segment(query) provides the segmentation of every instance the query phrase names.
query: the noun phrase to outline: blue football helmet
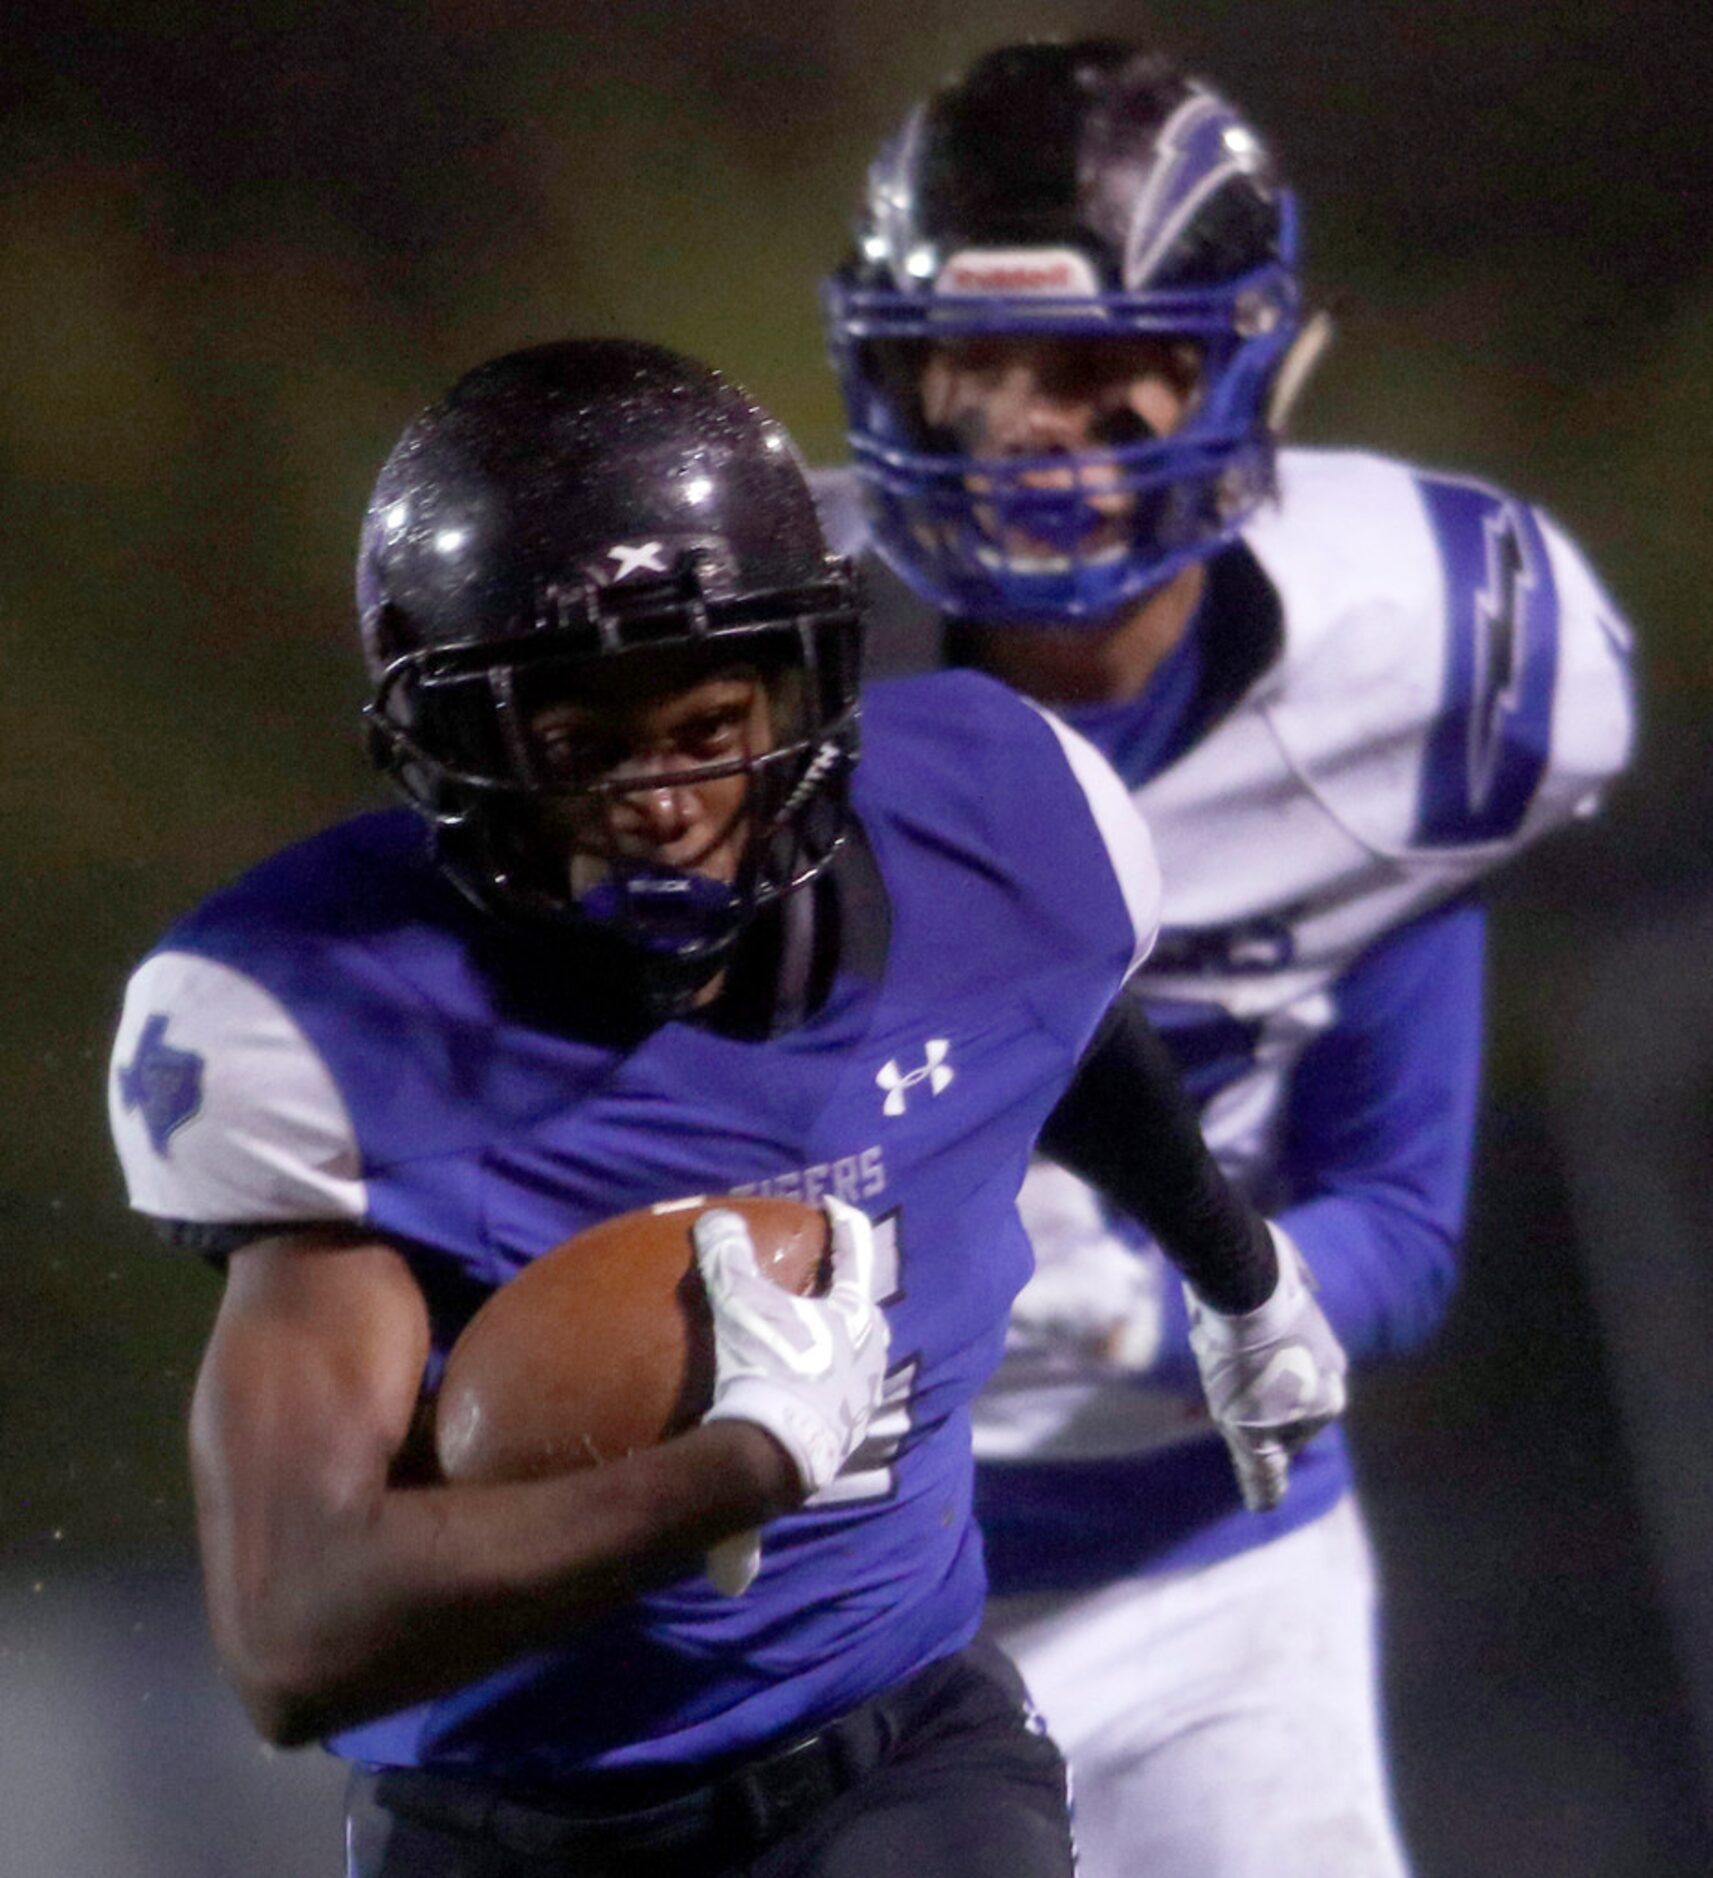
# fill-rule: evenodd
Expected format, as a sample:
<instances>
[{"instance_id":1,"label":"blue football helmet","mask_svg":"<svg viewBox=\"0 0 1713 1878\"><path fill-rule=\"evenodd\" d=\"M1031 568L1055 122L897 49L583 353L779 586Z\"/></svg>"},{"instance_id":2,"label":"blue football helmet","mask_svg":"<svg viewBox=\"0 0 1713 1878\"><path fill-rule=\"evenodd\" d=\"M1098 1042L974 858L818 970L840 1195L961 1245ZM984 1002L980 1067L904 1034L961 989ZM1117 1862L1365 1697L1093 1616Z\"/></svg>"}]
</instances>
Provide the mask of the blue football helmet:
<instances>
[{"instance_id":1,"label":"blue football helmet","mask_svg":"<svg viewBox=\"0 0 1713 1878\"><path fill-rule=\"evenodd\" d=\"M1277 422L1303 327L1294 204L1259 137L1226 102L1161 59L1111 41L1002 47L917 106L871 167L854 253L825 289L830 341L847 408L851 448L881 554L925 599L967 621L1094 625L1230 538L1274 488ZM1109 342L1148 335L1190 350L1194 388L1180 426L1159 437L1138 416L1096 432L1088 447L1041 454L972 453L923 399L923 376L937 348L988 338Z\"/></svg>"}]
</instances>

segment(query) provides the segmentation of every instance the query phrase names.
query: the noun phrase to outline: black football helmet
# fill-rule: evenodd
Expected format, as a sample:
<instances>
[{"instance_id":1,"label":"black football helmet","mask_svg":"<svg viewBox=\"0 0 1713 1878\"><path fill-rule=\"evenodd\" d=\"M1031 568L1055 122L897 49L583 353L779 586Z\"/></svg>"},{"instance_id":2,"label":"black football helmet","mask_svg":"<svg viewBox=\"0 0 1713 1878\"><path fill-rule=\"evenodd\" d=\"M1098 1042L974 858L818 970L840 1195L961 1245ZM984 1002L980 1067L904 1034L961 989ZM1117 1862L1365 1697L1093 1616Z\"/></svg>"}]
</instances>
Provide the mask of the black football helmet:
<instances>
[{"instance_id":1,"label":"black football helmet","mask_svg":"<svg viewBox=\"0 0 1713 1878\"><path fill-rule=\"evenodd\" d=\"M917 105L871 167L853 254L826 286L829 337L847 408L851 446L882 554L925 598L971 622L1095 623L1229 538L1272 490L1278 425L1303 356L1295 206L1263 141L1229 104L1164 59L1115 41L1003 46ZM1197 388L1181 426L1156 437L1138 417L1089 449L979 461L934 422L921 396L924 365L934 344L990 337L1102 341L1153 334L1194 348ZM1129 518L1115 541L1114 512Z\"/></svg>"},{"instance_id":2,"label":"black football helmet","mask_svg":"<svg viewBox=\"0 0 1713 1878\"><path fill-rule=\"evenodd\" d=\"M580 934L649 979L658 1009L682 1004L713 974L757 911L817 877L845 838L849 774L856 760L860 619L850 566L828 553L795 449L783 428L711 368L658 346L594 339L545 345L481 364L408 426L380 472L362 529L356 584L363 645L374 688L365 710L374 758L432 827L442 868L482 909ZM534 714L590 683L596 662L635 661L649 688L657 669L667 691L739 665L766 683L773 721L770 746L643 781L564 773L531 735ZM626 789L688 787L742 773L744 850L733 882L603 854L575 880L566 855L546 852L545 827L575 825L567 801L589 822Z\"/></svg>"}]
</instances>

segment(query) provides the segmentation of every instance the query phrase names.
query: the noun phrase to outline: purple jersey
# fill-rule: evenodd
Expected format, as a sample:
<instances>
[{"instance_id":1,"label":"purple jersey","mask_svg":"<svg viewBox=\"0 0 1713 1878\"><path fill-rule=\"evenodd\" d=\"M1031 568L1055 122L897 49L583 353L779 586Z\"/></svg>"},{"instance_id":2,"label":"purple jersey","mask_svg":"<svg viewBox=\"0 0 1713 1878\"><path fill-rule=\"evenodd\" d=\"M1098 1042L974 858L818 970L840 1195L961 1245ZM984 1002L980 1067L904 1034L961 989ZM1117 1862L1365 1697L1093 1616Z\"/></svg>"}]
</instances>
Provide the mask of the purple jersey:
<instances>
[{"instance_id":1,"label":"purple jersey","mask_svg":"<svg viewBox=\"0 0 1713 1878\"><path fill-rule=\"evenodd\" d=\"M711 1192L835 1193L866 1210L879 1229L893 1358L886 1402L863 1448L825 1494L768 1530L759 1580L734 1600L691 1578L568 1632L562 1647L523 1657L467 1688L342 1735L331 1745L364 1764L417 1764L545 1784L589 1770L722 1758L845 1709L970 1639L979 1619L984 1575L972 1508L969 1403L999 1358L1009 1304L1031 1269L1014 1202L1034 1140L1112 995L1152 940L1159 892L1150 843L1117 778L1078 738L987 679L950 673L876 689L868 700L854 806L887 910L872 970L843 963L825 1003L800 1027L764 1041L673 1021L626 1045L592 1040L554 1021L542 959L461 901L432 866L419 822L402 811L343 824L270 860L175 929L135 976L113 1061L112 1116L134 1203L147 1214L209 1227L353 1220L401 1244L431 1305L436 1363L483 1297L534 1258L589 1225L636 1206Z\"/></svg>"}]
</instances>

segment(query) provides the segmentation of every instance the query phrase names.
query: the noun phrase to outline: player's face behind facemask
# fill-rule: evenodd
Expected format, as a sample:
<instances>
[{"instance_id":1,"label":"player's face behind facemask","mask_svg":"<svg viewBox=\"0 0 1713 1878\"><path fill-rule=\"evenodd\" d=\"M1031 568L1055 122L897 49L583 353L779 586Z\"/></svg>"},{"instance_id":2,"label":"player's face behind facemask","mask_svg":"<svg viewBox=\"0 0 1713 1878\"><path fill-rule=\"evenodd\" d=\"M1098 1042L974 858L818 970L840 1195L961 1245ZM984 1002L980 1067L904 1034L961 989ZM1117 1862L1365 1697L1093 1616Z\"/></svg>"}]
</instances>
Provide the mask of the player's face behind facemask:
<instances>
[{"instance_id":1,"label":"player's face behind facemask","mask_svg":"<svg viewBox=\"0 0 1713 1878\"><path fill-rule=\"evenodd\" d=\"M926 599L971 622L1105 626L1121 608L1226 542L1273 489L1276 437L1301 327L1293 203L1258 136L1222 100L1160 59L1110 41L1001 47L915 109L872 166L855 253L827 286L828 328L850 420L850 443L881 552ZM933 362L948 350L1005 342L1036 350L1065 378L1082 374L1113 345L1151 345L1165 361L1176 407L1150 417L1148 398L1115 401L1079 442L1038 431L1040 447L983 454L958 425L943 423Z\"/></svg>"},{"instance_id":2,"label":"player's face behind facemask","mask_svg":"<svg viewBox=\"0 0 1713 1878\"><path fill-rule=\"evenodd\" d=\"M524 713L534 786L501 818L502 838L518 886L548 901L561 896L592 926L614 928L642 950L669 956L732 918L771 845L783 836L784 780L808 740L799 672L776 665L769 671L701 649L636 653L593 663L547 690Z\"/></svg>"},{"instance_id":3,"label":"player's face behind facemask","mask_svg":"<svg viewBox=\"0 0 1713 1878\"><path fill-rule=\"evenodd\" d=\"M974 551L985 566L1052 577L1070 571L1072 551L1091 569L1120 562L1129 554L1138 526L1138 498L1112 453L1174 435L1195 406L1199 388L1199 349L1179 339L1072 335L1054 337L991 335L927 342L916 385L922 431L944 437L969 466L962 482L974 500L970 514L982 537ZM1066 540L1066 517L1073 519L1072 540Z\"/></svg>"},{"instance_id":4,"label":"player's face behind facemask","mask_svg":"<svg viewBox=\"0 0 1713 1878\"><path fill-rule=\"evenodd\" d=\"M705 994L740 935L761 910L817 877L844 839L848 771L854 762L860 625L849 567L828 555L795 454L781 429L709 368L656 348L624 342L571 342L499 359L473 373L406 431L376 486L360 554L359 597L375 691L367 710L377 758L434 830L441 867L482 910L560 938L639 979L656 1014L685 1008Z\"/></svg>"}]
</instances>

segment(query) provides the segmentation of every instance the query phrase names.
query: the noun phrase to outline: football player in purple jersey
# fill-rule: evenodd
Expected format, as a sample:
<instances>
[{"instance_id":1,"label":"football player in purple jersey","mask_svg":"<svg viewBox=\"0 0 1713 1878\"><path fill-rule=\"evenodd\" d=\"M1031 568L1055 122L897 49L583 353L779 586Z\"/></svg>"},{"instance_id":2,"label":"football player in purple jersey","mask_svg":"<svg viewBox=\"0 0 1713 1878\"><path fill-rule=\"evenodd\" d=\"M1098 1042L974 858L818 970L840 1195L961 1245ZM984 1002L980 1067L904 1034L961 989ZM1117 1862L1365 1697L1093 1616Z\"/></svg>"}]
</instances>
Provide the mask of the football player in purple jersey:
<instances>
[{"instance_id":1,"label":"football player in purple jersey","mask_svg":"<svg viewBox=\"0 0 1713 1878\"><path fill-rule=\"evenodd\" d=\"M1499 490L1359 452L1280 449L1286 414L1327 332L1302 300L1295 205L1264 140L1219 93L1133 45L1090 41L1000 47L912 109L873 163L851 254L827 287L828 331L849 414L852 469L821 474L817 491L835 546L877 550L875 636L893 668L941 663L990 672L1058 711L1112 759L1150 823L1163 863L1163 933L1133 985L1176 1058L1217 1156L1308 1253L1329 1319L1354 1357L1416 1347L1440 1319L1461 1231L1479 1077L1484 874L1539 835L1594 807L1631 743L1626 628L1577 549L1545 515ZM1017 1302L1005 1363L976 1408L980 1506L996 1597L992 1614L1072 1766L1080 1843L1091 1878L1394 1875L1404 1867L1387 1792L1376 1687L1374 1574L1338 1429L1307 1447L1276 1510L1246 1513L1198 1401L1191 1324L1146 1232L1088 1182L1042 1158L1022 1196L1039 1267ZM1101 1128L1086 1085L1078 1118L1084 1160ZM1124 1130L1122 1095L1110 1090L1106 1130Z\"/></svg>"},{"instance_id":2,"label":"football player in purple jersey","mask_svg":"<svg viewBox=\"0 0 1713 1878\"><path fill-rule=\"evenodd\" d=\"M1005 1659L977 1637L985 1589L974 1511L969 1405L1001 1354L1009 1305L1032 1268L1015 1198L1044 1123L1076 1163L1078 1090L1121 1087L1132 1123L1117 1184L1180 1262L1213 1413L1257 1507L1283 1494L1290 1454L1342 1406L1342 1360L1291 1245L1225 1185L1151 1028L1116 993L1152 941L1159 883L1147 832L1114 773L1082 739L989 678L953 672L876 690L857 705L860 618L849 565L830 556L786 434L715 372L654 346L592 340L540 347L479 366L408 427L380 474L363 527L357 579L374 754L408 805L338 825L268 860L174 926L132 977L113 1057L111 1119L134 1205L227 1274L192 1408L192 1453L208 1604L221 1659L262 1733L282 1744L321 1738L354 1765L347 1836L353 1878L542 1872L856 1874L911 1868L1009 1878L1072 1870L1062 1766ZM598 1468L509 1485L439 1481L413 1437L452 1340L494 1287L588 1225L643 1205L717 1192L794 1193L829 1210L835 1279L827 1298L793 1298L760 1277L738 1215L715 1211L696 1230L716 1344L713 1407L691 1432Z\"/></svg>"}]
</instances>

